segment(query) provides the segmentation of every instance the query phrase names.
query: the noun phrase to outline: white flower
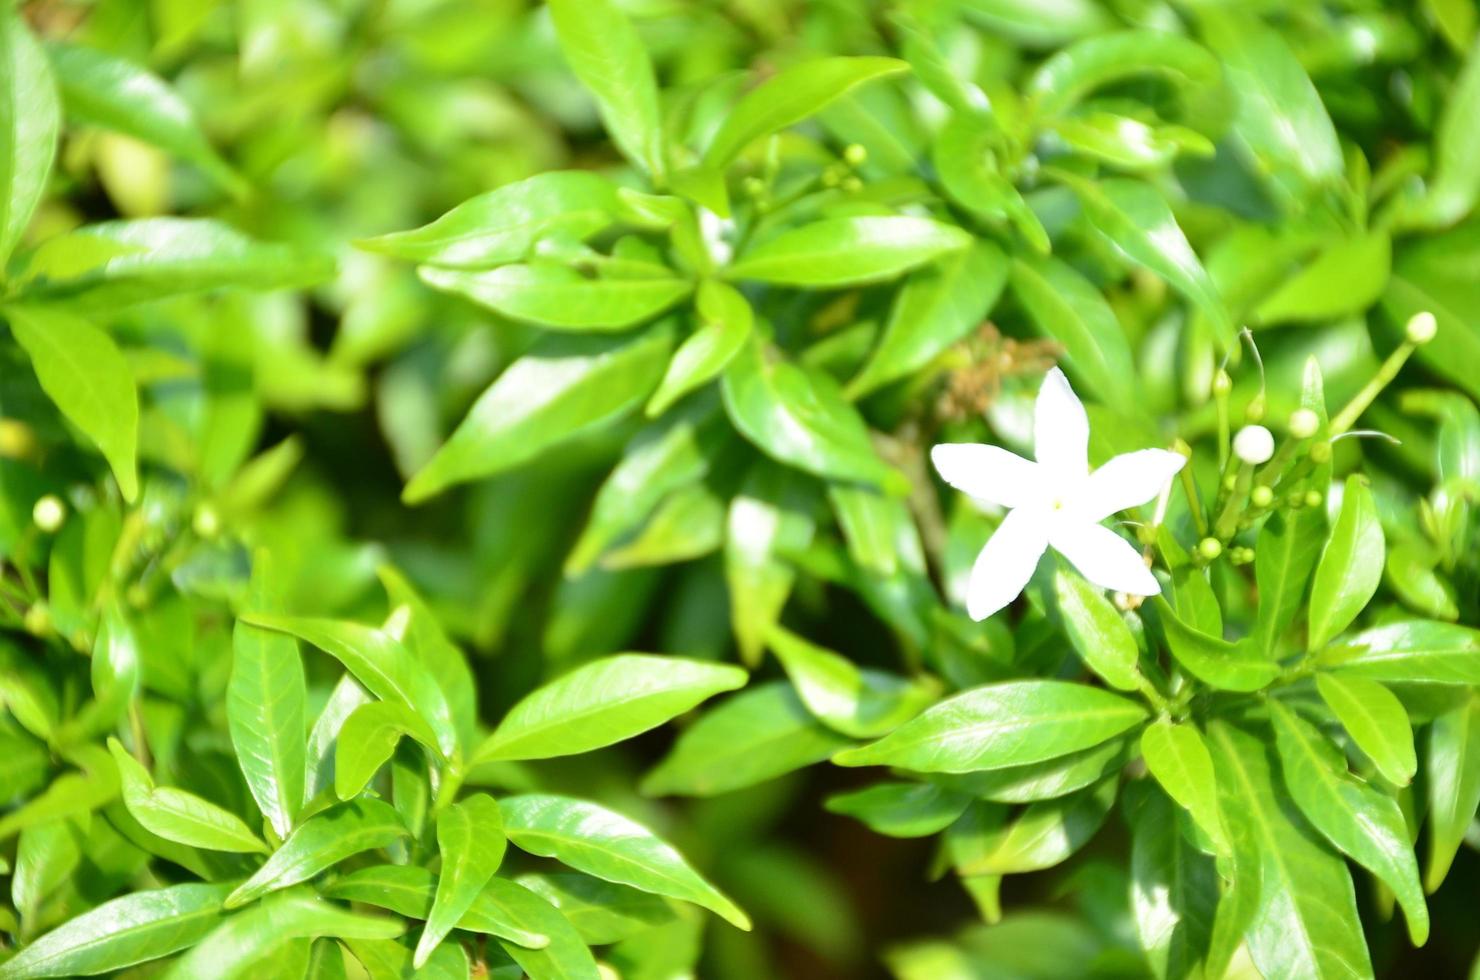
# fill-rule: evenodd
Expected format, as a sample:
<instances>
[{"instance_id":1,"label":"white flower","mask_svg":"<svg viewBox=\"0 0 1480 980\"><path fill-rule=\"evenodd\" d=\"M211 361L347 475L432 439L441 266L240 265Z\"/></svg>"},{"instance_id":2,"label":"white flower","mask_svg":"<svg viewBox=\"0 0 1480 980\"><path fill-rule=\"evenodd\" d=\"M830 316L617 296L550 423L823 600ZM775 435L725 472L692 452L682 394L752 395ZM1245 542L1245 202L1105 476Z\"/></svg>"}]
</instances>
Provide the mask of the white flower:
<instances>
[{"instance_id":1,"label":"white flower","mask_svg":"<svg viewBox=\"0 0 1480 980\"><path fill-rule=\"evenodd\" d=\"M1073 564L1087 580L1106 589L1143 596L1159 594L1161 588L1133 546L1100 523L1111 515L1154 498L1187 461L1180 453L1149 448L1114 457L1091 474L1087 458L1088 422L1084 408L1061 371L1054 367L1042 383L1035 406L1034 433L1036 463L996 446L980 444L941 444L932 449L932 462L947 483L976 499L1010 509L974 564L968 586L967 609L972 619L980 621L1013 601L1027 584L1046 548L1050 545Z\"/></svg>"}]
</instances>

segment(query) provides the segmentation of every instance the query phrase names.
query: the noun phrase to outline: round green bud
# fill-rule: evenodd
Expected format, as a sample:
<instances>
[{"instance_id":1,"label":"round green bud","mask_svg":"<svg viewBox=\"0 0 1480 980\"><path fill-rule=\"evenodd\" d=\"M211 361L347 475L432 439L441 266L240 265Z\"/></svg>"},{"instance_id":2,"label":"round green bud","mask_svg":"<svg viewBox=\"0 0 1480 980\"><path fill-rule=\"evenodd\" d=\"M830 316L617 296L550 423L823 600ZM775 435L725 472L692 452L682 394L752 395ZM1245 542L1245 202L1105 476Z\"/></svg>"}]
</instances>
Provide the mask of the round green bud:
<instances>
[{"instance_id":1,"label":"round green bud","mask_svg":"<svg viewBox=\"0 0 1480 980\"><path fill-rule=\"evenodd\" d=\"M744 194L751 198L758 198L764 195L767 188L765 182L757 177L752 176L744 178L742 182L742 190Z\"/></svg>"},{"instance_id":2,"label":"round green bud","mask_svg":"<svg viewBox=\"0 0 1480 980\"><path fill-rule=\"evenodd\" d=\"M1323 501L1323 495L1318 491L1313 489L1306 492L1303 499L1305 506L1312 508L1320 506Z\"/></svg>"},{"instance_id":3,"label":"round green bud","mask_svg":"<svg viewBox=\"0 0 1480 980\"><path fill-rule=\"evenodd\" d=\"M1245 565L1251 562L1254 558L1253 549L1246 547L1237 547L1230 550L1230 559L1233 564L1238 565Z\"/></svg>"},{"instance_id":4,"label":"round green bud","mask_svg":"<svg viewBox=\"0 0 1480 980\"><path fill-rule=\"evenodd\" d=\"M1245 408L1245 420L1250 423L1257 423L1263 420L1266 410L1266 404L1264 395L1262 392L1253 398Z\"/></svg>"},{"instance_id":5,"label":"round green bud","mask_svg":"<svg viewBox=\"0 0 1480 980\"><path fill-rule=\"evenodd\" d=\"M30 456L36 448L36 440L32 428L22 422L12 419L0 419L0 457L11 458L24 458Z\"/></svg>"},{"instance_id":6,"label":"round green bud","mask_svg":"<svg viewBox=\"0 0 1480 980\"><path fill-rule=\"evenodd\" d=\"M838 186L842 179L843 175L838 168L830 166L823 170L820 180L823 186L827 188L833 188Z\"/></svg>"},{"instance_id":7,"label":"round green bud","mask_svg":"<svg viewBox=\"0 0 1480 980\"><path fill-rule=\"evenodd\" d=\"M219 513L211 503L203 502L197 505L193 515L192 526L196 535L207 540L215 538L220 531L221 525Z\"/></svg>"},{"instance_id":8,"label":"round green bud","mask_svg":"<svg viewBox=\"0 0 1480 980\"><path fill-rule=\"evenodd\" d=\"M1231 378L1225 370L1219 369L1214 376L1212 384L1212 390L1215 395L1225 395L1231 391L1232 383Z\"/></svg>"},{"instance_id":9,"label":"round green bud","mask_svg":"<svg viewBox=\"0 0 1480 980\"><path fill-rule=\"evenodd\" d=\"M868 156L867 150L864 146L855 143L849 145L845 148L843 156L846 163L850 166L855 168L861 166L867 162Z\"/></svg>"},{"instance_id":10,"label":"round green bud","mask_svg":"<svg viewBox=\"0 0 1480 980\"><path fill-rule=\"evenodd\" d=\"M47 494L38 499L34 505L32 514L34 523L42 531L49 534L58 530L62 525L66 517L66 509L64 503L55 494Z\"/></svg>"},{"instance_id":11,"label":"round green bud","mask_svg":"<svg viewBox=\"0 0 1480 980\"><path fill-rule=\"evenodd\" d=\"M1232 491L1237 485L1237 477L1233 474L1229 474L1223 478L1223 488L1228 491Z\"/></svg>"},{"instance_id":12,"label":"round green bud","mask_svg":"<svg viewBox=\"0 0 1480 980\"><path fill-rule=\"evenodd\" d=\"M860 192L863 188L863 183L858 177L850 175L842 179L840 186L843 191L850 194Z\"/></svg>"},{"instance_id":13,"label":"round green bud","mask_svg":"<svg viewBox=\"0 0 1480 980\"><path fill-rule=\"evenodd\" d=\"M1297 490L1290 492L1286 499L1287 505L1293 509L1299 509L1304 506L1305 496L1303 492Z\"/></svg>"},{"instance_id":14,"label":"round green bud","mask_svg":"<svg viewBox=\"0 0 1480 980\"><path fill-rule=\"evenodd\" d=\"M1314 444L1310 447L1309 454L1312 461L1318 464L1322 464L1330 460L1332 455L1332 445L1328 442L1319 442Z\"/></svg>"},{"instance_id":15,"label":"round green bud","mask_svg":"<svg viewBox=\"0 0 1480 980\"><path fill-rule=\"evenodd\" d=\"M1319 416L1312 409L1302 408L1292 413L1289 423L1290 434L1297 439L1304 439L1313 436L1319 428L1320 422Z\"/></svg>"},{"instance_id":16,"label":"round green bud","mask_svg":"<svg viewBox=\"0 0 1480 980\"><path fill-rule=\"evenodd\" d=\"M1433 313L1428 311L1422 311L1413 315L1407 322L1405 331L1408 342L1415 345L1425 345L1433 339L1437 331L1437 322Z\"/></svg>"},{"instance_id":17,"label":"round green bud","mask_svg":"<svg viewBox=\"0 0 1480 980\"><path fill-rule=\"evenodd\" d=\"M1273 492L1271 488L1262 484L1253 488L1251 492L1250 499L1251 503L1256 507L1261 509L1269 507L1273 500Z\"/></svg>"},{"instance_id":18,"label":"round green bud","mask_svg":"<svg viewBox=\"0 0 1480 980\"><path fill-rule=\"evenodd\" d=\"M52 618L45 600L38 600L27 609L23 617L23 627L34 636L42 636L50 632L52 625Z\"/></svg>"},{"instance_id":19,"label":"round green bud","mask_svg":"<svg viewBox=\"0 0 1480 980\"><path fill-rule=\"evenodd\" d=\"M1259 465L1269 460L1274 453L1274 439L1269 430L1261 425L1246 425L1237 432L1233 441L1234 454L1246 464Z\"/></svg>"},{"instance_id":20,"label":"round green bud","mask_svg":"<svg viewBox=\"0 0 1480 980\"><path fill-rule=\"evenodd\" d=\"M1197 548L1198 554L1204 559L1208 561L1214 560L1222 553L1223 549L1221 542L1217 539L1212 537L1206 537L1199 542Z\"/></svg>"}]
</instances>

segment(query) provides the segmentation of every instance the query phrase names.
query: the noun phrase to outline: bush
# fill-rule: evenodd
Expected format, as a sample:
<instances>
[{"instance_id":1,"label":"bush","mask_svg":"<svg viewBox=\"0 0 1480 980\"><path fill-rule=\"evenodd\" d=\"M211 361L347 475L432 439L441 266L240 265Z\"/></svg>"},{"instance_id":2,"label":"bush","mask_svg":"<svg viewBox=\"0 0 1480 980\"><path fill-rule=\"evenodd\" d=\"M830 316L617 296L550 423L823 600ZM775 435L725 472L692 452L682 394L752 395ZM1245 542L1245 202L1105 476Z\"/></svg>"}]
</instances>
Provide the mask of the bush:
<instances>
[{"instance_id":1,"label":"bush","mask_svg":"<svg viewBox=\"0 0 1480 980\"><path fill-rule=\"evenodd\" d=\"M1352 977L1466 971L1472 950L1480 769L1480 411L1480 53L1472 4L1065 1L632 3L598 0L33 1L0 13L0 639L0 980L81 975L594 978Z\"/></svg>"}]
</instances>

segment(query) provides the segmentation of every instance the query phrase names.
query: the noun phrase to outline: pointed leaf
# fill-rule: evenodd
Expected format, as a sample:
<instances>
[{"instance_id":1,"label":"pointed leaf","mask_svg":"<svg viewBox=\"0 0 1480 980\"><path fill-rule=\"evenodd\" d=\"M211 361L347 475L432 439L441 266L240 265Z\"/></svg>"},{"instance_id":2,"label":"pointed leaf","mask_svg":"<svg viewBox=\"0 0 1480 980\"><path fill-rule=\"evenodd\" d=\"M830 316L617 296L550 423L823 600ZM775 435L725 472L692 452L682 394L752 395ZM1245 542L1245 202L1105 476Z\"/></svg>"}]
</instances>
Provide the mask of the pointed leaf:
<instances>
[{"instance_id":1,"label":"pointed leaf","mask_svg":"<svg viewBox=\"0 0 1480 980\"><path fill-rule=\"evenodd\" d=\"M674 277L654 278L589 278L561 265L544 264L506 265L485 272L423 267L420 271L421 279L434 288L460 295L509 318L556 330L587 331L622 331L653 318L685 298L694 288L690 281Z\"/></svg>"},{"instance_id":2,"label":"pointed leaf","mask_svg":"<svg viewBox=\"0 0 1480 980\"><path fill-rule=\"evenodd\" d=\"M1315 649L1323 646L1348 626L1369 602L1380 583L1385 557L1385 543L1371 491L1360 477L1353 475L1347 479L1340 513L1316 568L1310 599L1308 648Z\"/></svg>"},{"instance_id":3,"label":"pointed leaf","mask_svg":"<svg viewBox=\"0 0 1480 980\"><path fill-rule=\"evenodd\" d=\"M230 909L242 906L266 894L307 880L349 856L387 846L405 836L406 830L397 812L385 802L362 798L338 805L303 822L257 872L228 896L226 904Z\"/></svg>"},{"instance_id":4,"label":"pointed leaf","mask_svg":"<svg viewBox=\"0 0 1480 980\"><path fill-rule=\"evenodd\" d=\"M1018 257L1011 264L1012 291L1025 308L1039 333L1063 345L1065 370L1103 401L1118 406L1134 406L1137 402L1135 372L1130 346L1116 314L1099 290L1071 266L1055 258Z\"/></svg>"},{"instance_id":5,"label":"pointed leaf","mask_svg":"<svg viewBox=\"0 0 1480 980\"><path fill-rule=\"evenodd\" d=\"M890 279L951 251L967 248L973 242L970 235L958 228L928 218L905 216L856 216L825 219L788 230L745 252L724 273L729 278L808 287L832 288Z\"/></svg>"},{"instance_id":6,"label":"pointed leaf","mask_svg":"<svg viewBox=\"0 0 1480 980\"><path fill-rule=\"evenodd\" d=\"M46 188L56 151L61 112L54 79L44 55L18 12L8 6L0 17L0 268L5 265L27 226Z\"/></svg>"},{"instance_id":7,"label":"pointed leaf","mask_svg":"<svg viewBox=\"0 0 1480 980\"><path fill-rule=\"evenodd\" d=\"M1213 860L1193 847L1181 830L1173 804L1162 794L1150 790L1130 813L1132 835L1131 858L1131 905L1137 936L1157 978L1181 978L1198 976L1210 946L1215 912L1219 899L1219 880Z\"/></svg>"},{"instance_id":8,"label":"pointed leaf","mask_svg":"<svg viewBox=\"0 0 1480 980\"><path fill-rule=\"evenodd\" d=\"M475 794L443 810L437 817L436 832L441 863L434 900L415 950L414 964L418 969L425 964L435 948L474 904L493 876L503 858L507 844L498 802L486 794Z\"/></svg>"},{"instance_id":9,"label":"pointed leaf","mask_svg":"<svg viewBox=\"0 0 1480 980\"><path fill-rule=\"evenodd\" d=\"M182 790L166 787L156 787L148 770L130 755L117 740L109 738L109 748L119 768L124 801L131 815L150 832L181 844L218 851L267 853L269 849L238 816L200 797Z\"/></svg>"},{"instance_id":10,"label":"pointed leaf","mask_svg":"<svg viewBox=\"0 0 1480 980\"><path fill-rule=\"evenodd\" d=\"M433 905L437 887L436 877L428 869L408 865L382 864L361 868L336 878L322 889L324 896L377 906L411 918L426 919ZM458 929L498 936L531 948L543 948L551 943L550 937L542 932L528 930L515 923L501 908L491 887L485 887L457 923Z\"/></svg>"},{"instance_id":11,"label":"pointed leaf","mask_svg":"<svg viewBox=\"0 0 1480 980\"><path fill-rule=\"evenodd\" d=\"M1318 673L1315 678L1321 698L1333 712L1356 744L1373 762L1382 776L1397 786L1407 786L1418 769L1411 722L1406 710L1395 695L1379 683L1361 677Z\"/></svg>"},{"instance_id":12,"label":"pointed leaf","mask_svg":"<svg viewBox=\"0 0 1480 980\"><path fill-rule=\"evenodd\" d=\"M1228 841L1218 803L1216 781L1211 756L1199 730L1191 722L1175 723L1164 717L1146 728L1142 735L1141 748L1147 768L1171 798L1188 811L1198 826L1222 853L1228 850Z\"/></svg>"},{"instance_id":13,"label":"pointed leaf","mask_svg":"<svg viewBox=\"0 0 1480 980\"><path fill-rule=\"evenodd\" d=\"M848 793L831 796L824 802L827 811L854 817L876 832L888 836L906 838L929 836L945 829L964 813L971 801L970 797L932 784L886 782Z\"/></svg>"},{"instance_id":14,"label":"pointed leaf","mask_svg":"<svg viewBox=\"0 0 1480 980\"><path fill-rule=\"evenodd\" d=\"M1472 693L1466 703L1437 717L1431 726L1425 772L1428 778L1430 848L1425 873L1425 888L1432 893L1441 885L1480 807L1480 698Z\"/></svg>"},{"instance_id":15,"label":"pointed leaf","mask_svg":"<svg viewBox=\"0 0 1480 980\"><path fill-rule=\"evenodd\" d=\"M782 664L803 702L820 721L843 734L858 738L877 738L912 718L933 701L939 691L937 685L913 681L878 670L860 669L845 657L809 642L778 626L768 635L768 644Z\"/></svg>"},{"instance_id":16,"label":"pointed leaf","mask_svg":"<svg viewBox=\"0 0 1480 980\"><path fill-rule=\"evenodd\" d=\"M1271 683L1282 673L1279 664L1262 656L1252 646L1249 637L1235 644L1203 633L1183 623L1164 600L1158 597L1154 604L1171 653L1178 663L1197 678L1218 689L1242 692L1258 691Z\"/></svg>"},{"instance_id":17,"label":"pointed leaf","mask_svg":"<svg viewBox=\"0 0 1480 980\"><path fill-rule=\"evenodd\" d=\"M1078 574L1060 567L1054 576L1055 592L1064 629L1083 663L1111 686L1124 691L1136 691L1143 682L1138 668L1139 648L1129 626L1099 588L1087 582Z\"/></svg>"},{"instance_id":18,"label":"pointed leaf","mask_svg":"<svg viewBox=\"0 0 1480 980\"><path fill-rule=\"evenodd\" d=\"M700 325L675 351L657 390L647 404L645 411L649 417L656 417L684 395L718 375L741 349L752 334L755 314L745 297L737 290L721 281L706 279L698 287L695 306Z\"/></svg>"},{"instance_id":19,"label":"pointed leaf","mask_svg":"<svg viewBox=\"0 0 1480 980\"><path fill-rule=\"evenodd\" d=\"M1320 656L1321 663L1343 676L1357 676L1380 681L1409 682L1455 685L1480 685L1480 630L1454 624L1421 620L1411 620L1385 624L1358 633L1339 644L1328 647Z\"/></svg>"}]
</instances>

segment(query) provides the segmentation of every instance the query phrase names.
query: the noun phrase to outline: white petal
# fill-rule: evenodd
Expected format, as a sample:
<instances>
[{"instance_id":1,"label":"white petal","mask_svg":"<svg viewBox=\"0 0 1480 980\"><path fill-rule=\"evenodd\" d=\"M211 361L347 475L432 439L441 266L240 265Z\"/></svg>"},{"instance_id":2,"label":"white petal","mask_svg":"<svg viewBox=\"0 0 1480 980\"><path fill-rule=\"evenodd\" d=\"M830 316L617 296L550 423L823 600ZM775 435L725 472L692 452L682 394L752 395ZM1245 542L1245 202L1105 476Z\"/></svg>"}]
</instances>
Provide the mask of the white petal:
<instances>
[{"instance_id":1,"label":"white petal","mask_svg":"<svg viewBox=\"0 0 1480 980\"><path fill-rule=\"evenodd\" d=\"M1056 527L1050 541L1053 547L1065 556L1087 580L1105 589L1145 596L1160 594L1160 586L1145 564L1140 552L1129 543L1107 528L1098 524L1074 524Z\"/></svg>"},{"instance_id":2,"label":"white petal","mask_svg":"<svg viewBox=\"0 0 1480 980\"><path fill-rule=\"evenodd\" d=\"M1090 476L1081 497L1075 502L1079 504L1078 511L1096 523L1113 514L1146 503L1158 495L1171 479L1186 464L1186 457L1170 450L1146 449L1116 456L1094 471Z\"/></svg>"},{"instance_id":3,"label":"white petal","mask_svg":"<svg viewBox=\"0 0 1480 980\"><path fill-rule=\"evenodd\" d=\"M1012 509L1039 497L1038 468L1036 464L1000 447L981 444L941 444L932 448L931 459L936 469L948 484L976 499Z\"/></svg>"},{"instance_id":4,"label":"white petal","mask_svg":"<svg viewBox=\"0 0 1480 980\"><path fill-rule=\"evenodd\" d=\"M1004 607L1020 594L1033 574L1047 544L1046 532L1041 523L1027 511L1015 510L1010 512L982 550L973 567L968 587L967 608L971 618L979 622Z\"/></svg>"},{"instance_id":5,"label":"white petal","mask_svg":"<svg viewBox=\"0 0 1480 980\"><path fill-rule=\"evenodd\" d=\"M1061 370L1054 368L1047 373L1040 389L1035 406L1034 433L1036 461L1052 472L1055 479L1074 485L1083 480L1088 472L1087 444L1088 440L1088 419L1084 408Z\"/></svg>"}]
</instances>

